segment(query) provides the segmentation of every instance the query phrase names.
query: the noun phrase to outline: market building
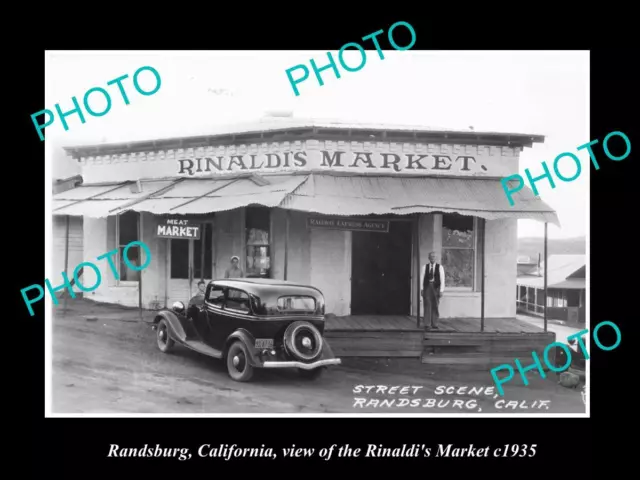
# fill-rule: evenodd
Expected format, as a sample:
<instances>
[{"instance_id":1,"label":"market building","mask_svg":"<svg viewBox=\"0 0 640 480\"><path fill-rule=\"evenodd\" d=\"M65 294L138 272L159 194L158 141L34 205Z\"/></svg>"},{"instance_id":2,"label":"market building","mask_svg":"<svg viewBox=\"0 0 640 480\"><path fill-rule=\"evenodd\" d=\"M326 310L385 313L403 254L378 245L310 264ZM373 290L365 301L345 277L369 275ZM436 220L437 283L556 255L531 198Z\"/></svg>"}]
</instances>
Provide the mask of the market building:
<instances>
[{"instance_id":1,"label":"market building","mask_svg":"<svg viewBox=\"0 0 640 480\"><path fill-rule=\"evenodd\" d=\"M116 281L106 262L100 263L104 285L84 296L100 301L154 309L189 299L199 281L222 277L232 255L238 255L244 274L300 282L318 287L326 296L326 313L359 324L358 317L411 318L412 326L421 321L419 271L432 250L445 270L445 290L440 309L441 318L476 319L479 330L487 319L515 319L516 306L512 299L517 273L517 219L524 218L558 224L556 213L526 187L515 194L515 205L510 207L500 180L519 171L519 153L544 138L538 135L444 130L386 125L342 124L271 118L249 126L234 127L204 136L65 148L81 165L83 184L53 196L53 215L83 218L83 256L86 261L139 239L151 249L152 263L139 273L126 268L121 256L116 263L121 279ZM90 270L82 283L95 284ZM134 261L141 261L133 248L128 256Z\"/></svg>"}]
</instances>

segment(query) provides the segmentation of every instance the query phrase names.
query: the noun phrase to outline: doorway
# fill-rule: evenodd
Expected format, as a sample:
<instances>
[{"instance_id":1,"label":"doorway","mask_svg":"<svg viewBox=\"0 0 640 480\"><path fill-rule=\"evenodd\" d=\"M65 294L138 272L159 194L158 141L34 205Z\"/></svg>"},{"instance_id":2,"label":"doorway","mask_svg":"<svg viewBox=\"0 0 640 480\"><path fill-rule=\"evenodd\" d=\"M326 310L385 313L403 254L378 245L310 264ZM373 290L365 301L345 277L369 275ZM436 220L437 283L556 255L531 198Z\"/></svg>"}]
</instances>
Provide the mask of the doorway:
<instances>
[{"instance_id":1,"label":"doorway","mask_svg":"<svg viewBox=\"0 0 640 480\"><path fill-rule=\"evenodd\" d=\"M391 221L388 233L353 231L352 239L351 315L410 315L411 287L412 228L412 222L396 221Z\"/></svg>"},{"instance_id":2,"label":"doorway","mask_svg":"<svg viewBox=\"0 0 640 480\"><path fill-rule=\"evenodd\" d=\"M207 283L212 279L213 257L213 223L202 223L200 239L168 239L168 270L167 307L177 300L186 303L196 294L199 280L203 280Z\"/></svg>"}]
</instances>

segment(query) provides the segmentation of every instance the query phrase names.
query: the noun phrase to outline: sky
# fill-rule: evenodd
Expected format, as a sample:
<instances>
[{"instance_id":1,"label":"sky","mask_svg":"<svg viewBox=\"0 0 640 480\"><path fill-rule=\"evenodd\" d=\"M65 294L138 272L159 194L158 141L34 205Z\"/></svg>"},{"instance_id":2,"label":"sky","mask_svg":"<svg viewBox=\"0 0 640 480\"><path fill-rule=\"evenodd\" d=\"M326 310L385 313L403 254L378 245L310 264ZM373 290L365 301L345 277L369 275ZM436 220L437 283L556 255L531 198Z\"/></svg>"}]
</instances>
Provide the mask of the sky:
<instances>
[{"instance_id":1,"label":"sky","mask_svg":"<svg viewBox=\"0 0 640 480\"><path fill-rule=\"evenodd\" d=\"M545 160L551 169L555 158L562 152L572 152L581 159L583 168L579 179L569 183L557 181L555 190L545 181L538 182L540 197L558 212L561 228L549 225L550 238L565 238L586 235L590 165L586 151L577 152L578 146L589 142L589 52L438 52L410 51L384 51L384 61L373 51L367 51L367 64L357 72L341 71L341 79L335 78L329 69L324 73L325 85L320 87L311 74L307 81L299 84L300 96L295 96L285 73L287 69L315 58L320 66L327 52L211 52L46 52L46 108L53 110L57 102L63 111L73 109L71 96L81 102L85 92L92 87L104 87L111 93L112 109L102 117L87 116L83 125L76 114L68 117L69 130L65 131L58 119L45 132L48 153L47 178L64 178L80 172L77 163L64 157L61 146L106 143L205 134L219 126L256 121L268 111L292 111L294 117L357 122L410 125L545 135L545 142L523 150L520 157L520 174L528 167L534 177L543 173L541 162ZM160 72L162 85L156 94L141 96L125 81L130 104L125 106L115 86L107 87L106 82L148 65ZM518 220L518 236L543 236L544 228L541 222ZM140 77L142 88L153 88L153 76L147 72ZM344 57L347 64L358 65L360 56L355 50ZM98 111L104 108L96 94L91 106ZM560 169L567 175L576 171L568 164Z\"/></svg>"}]
</instances>

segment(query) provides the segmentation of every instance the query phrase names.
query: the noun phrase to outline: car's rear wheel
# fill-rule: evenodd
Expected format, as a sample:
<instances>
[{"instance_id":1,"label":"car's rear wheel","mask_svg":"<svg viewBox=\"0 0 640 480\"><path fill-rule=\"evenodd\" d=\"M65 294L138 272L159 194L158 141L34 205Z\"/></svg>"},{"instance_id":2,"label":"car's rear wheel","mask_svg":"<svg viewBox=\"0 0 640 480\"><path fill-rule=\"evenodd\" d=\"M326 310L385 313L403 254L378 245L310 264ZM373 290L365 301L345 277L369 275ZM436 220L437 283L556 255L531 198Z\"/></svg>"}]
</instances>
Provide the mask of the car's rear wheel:
<instances>
[{"instance_id":1,"label":"car's rear wheel","mask_svg":"<svg viewBox=\"0 0 640 480\"><path fill-rule=\"evenodd\" d=\"M248 382L252 377L254 372L254 368L249 362L249 355L246 347L244 343L240 341L235 341L228 349L226 358L228 373L233 380L241 382Z\"/></svg>"},{"instance_id":2,"label":"car's rear wheel","mask_svg":"<svg viewBox=\"0 0 640 480\"><path fill-rule=\"evenodd\" d=\"M298 372L301 377L307 380L315 380L321 377L326 367L319 367L311 370L299 369L298 368Z\"/></svg>"},{"instance_id":3,"label":"car's rear wheel","mask_svg":"<svg viewBox=\"0 0 640 480\"><path fill-rule=\"evenodd\" d=\"M157 344L159 349L164 353L169 353L173 348L176 342L170 337L168 325L165 319L161 319L158 323L156 328Z\"/></svg>"}]
</instances>

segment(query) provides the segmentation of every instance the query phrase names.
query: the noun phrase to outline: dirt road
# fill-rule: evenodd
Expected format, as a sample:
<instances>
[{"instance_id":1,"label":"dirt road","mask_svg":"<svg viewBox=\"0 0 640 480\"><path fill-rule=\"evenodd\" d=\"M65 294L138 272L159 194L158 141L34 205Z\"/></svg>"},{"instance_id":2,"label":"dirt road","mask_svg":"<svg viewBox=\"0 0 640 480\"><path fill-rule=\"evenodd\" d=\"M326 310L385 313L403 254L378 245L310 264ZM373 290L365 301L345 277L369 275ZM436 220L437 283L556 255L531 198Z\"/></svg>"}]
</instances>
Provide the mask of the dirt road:
<instances>
[{"instance_id":1,"label":"dirt road","mask_svg":"<svg viewBox=\"0 0 640 480\"><path fill-rule=\"evenodd\" d=\"M229 378L222 362L179 347L171 355L163 354L156 348L155 333L147 324L139 321L137 311L110 306L96 305L86 300L74 300L63 317L61 306L54 310L52 387L53 413L153 413L216 414L377 413L381 414L396 413L410 414L425 413L584 413L585 407L579 391L566 389L556 384L554 380L530 376L530 385L524 386L520 380L505 384L505 398L497 397L494 391L450 391L451 395L435 393L438 386L493 387L489 372L468 373L443 369L433 372L427 370L417 361L346 361L346 365L329 369L321 379L313 381L301 379L292 371L259 371L251 383L236 383ZM375 388L367 391L366 386L415 387L392 391ZM377 406L370 399L388 400ZM87 320L85 316L94 316L95 320ZM149 311L145 318L153 317Z\"/></svg>"}]
</instances>

